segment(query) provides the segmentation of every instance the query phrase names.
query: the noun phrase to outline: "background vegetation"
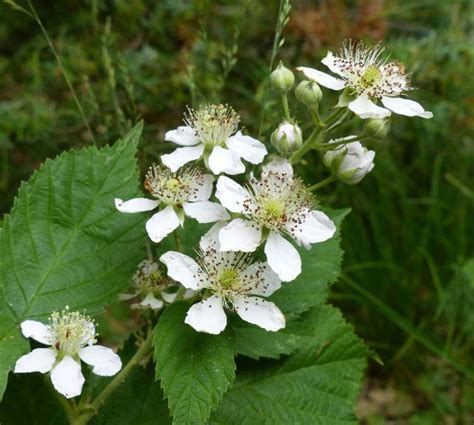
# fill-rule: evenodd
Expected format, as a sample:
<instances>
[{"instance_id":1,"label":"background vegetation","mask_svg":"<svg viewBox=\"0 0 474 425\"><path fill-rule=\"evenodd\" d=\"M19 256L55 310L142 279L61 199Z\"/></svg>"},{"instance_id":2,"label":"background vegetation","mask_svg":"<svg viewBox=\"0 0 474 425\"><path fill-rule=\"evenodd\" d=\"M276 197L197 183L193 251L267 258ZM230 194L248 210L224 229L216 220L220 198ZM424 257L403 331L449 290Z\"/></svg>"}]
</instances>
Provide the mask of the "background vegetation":
<instances>
[{"instance_id":1,"label":"background vegetation","mask_svg":"<svg viewBox=\"0 0 474 425\"><path fill-rule=\"evenodd\" d=\"M375 171L356 188L338 184L322 190L324 202L334 207L352 206L343 228L344 275L333 289L332 301L339 305L375 352L359 404L359 415L364 424L472 424L474 417L474 261L473 254L474 58L474 3L467 1L341 0L311 1L294 0L289 22L284 32L285 43L276 57L292 67L302 64L316 66L327 49L335 49L343 39L383 40L392 54L407 65L419 90L413 96L436 115L429 121L394 116L389 140L373 147L377 151ZM179 124L184 107L207 101L224 101L242 112L242 124L265 141L282 114L276 98L268 92L266 78L271 60L279 2L179 0L74 0L58 2L44 0L33 3L63 63L93 135L86 129L62 72L37 23L26 14L0 3L0 213L8 211L21 181L28 178L41 162L67 149L88 145L95 139L99 146L114 140L142 116L145 122L141 164L144 169L170 146L163 142L164 131ZM300 170L309 182L325 176L325 171L316 157L307 160ZM264 120L259 112L264 107Z\"/></svg>"}]
</instances>

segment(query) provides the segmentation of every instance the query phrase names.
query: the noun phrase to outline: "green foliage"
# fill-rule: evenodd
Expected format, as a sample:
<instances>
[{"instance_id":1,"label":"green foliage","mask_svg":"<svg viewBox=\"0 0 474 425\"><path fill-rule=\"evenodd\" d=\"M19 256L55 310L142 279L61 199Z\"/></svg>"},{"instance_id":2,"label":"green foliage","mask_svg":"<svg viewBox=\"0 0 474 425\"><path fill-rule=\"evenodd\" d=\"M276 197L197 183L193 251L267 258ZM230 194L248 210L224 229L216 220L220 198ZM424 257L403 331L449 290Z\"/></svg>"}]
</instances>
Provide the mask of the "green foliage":
<instances>
[{"instance_id":1,"label":"green foliage","mask_svg":"<svg viewBox=\"0 0 474 425\"><path fill-rule=\"evenodd\" d=\"M66 153L53 160L48 160L20 190L11 213L4 218L1 242L2 264L1 276L2 300L2 321L0 369L1 383L0 388L4 389L6 376L15 358L27 346L19 340L18 330L20 322L26 319L43 319L53 311L63 309L67 304L71 309L86 310L91 314L97 313L127 286L129 277L143 254L143 229L143 217L117 213L114 204L114 196L129 197L137 194L138 173L135 157L136 148L142 127L140 123L125 138L114 145L100 150L94 147Z\"/></svg>"},{"instance_id":2,"label":"green foliage","mask_svg":"<svg viewBox=\"0 0 474 425\"><path fill-rule=\"evenodd\" d=\"M161 382L173 418L173 424L202 424L206 422L212 409L216 407L230 384L235 378L234 350L232 340L226 333L215 336L196 332L189 326L184 323L184 317L189 305L182 303L171 306L164 312L155 329L155 344L154 355L156 363L156 376Z\"/></svg>"},{"instance_id":3,"label":"green foliage","mask_svg":"<svg viewBox=\"0 0 474 425\"><path fill-rule=\"evenodd\" d=\"M232 389L225 396L220 406L214 413L210 424L235 425L291 424L321 424L328 425L357 424L353 407L360 388L360 383L366 364L366 347L354 334L352 328L344 322L339 311L328 305L313 309L304 315L305 336L299 341L300 347L292 356L275 365L255 364L244 379L238 380Z\"/></svg>"}]
</instances>

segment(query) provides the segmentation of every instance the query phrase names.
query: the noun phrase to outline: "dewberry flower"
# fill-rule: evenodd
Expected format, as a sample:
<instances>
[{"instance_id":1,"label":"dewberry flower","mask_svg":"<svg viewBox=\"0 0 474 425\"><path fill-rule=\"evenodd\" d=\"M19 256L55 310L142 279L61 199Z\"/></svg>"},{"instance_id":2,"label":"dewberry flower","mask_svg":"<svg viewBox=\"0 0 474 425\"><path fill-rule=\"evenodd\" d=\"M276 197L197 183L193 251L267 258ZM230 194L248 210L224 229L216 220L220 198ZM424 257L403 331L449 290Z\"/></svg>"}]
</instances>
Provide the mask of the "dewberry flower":
<instances>
[{"instance_id":1,"label":"dewberry flower","mask_svg":"<svg viewBox=\"0 0 474 425\"><path fill-rule=\"evenodd\" d=\"M132 278L133 292L120 295L120 300L125 301L140 297L140 302L131 304L131 308L135 309L148 308L155 310L159 310L163 307L165 302L172 303L176 297L177 292L170 292L169 289L175 286L175 282L162 272L158 263L148 260L144 260L139 265L137 270Z\"/></svg>"},{"instance_id":2,"label":"dewberry flower","mask_svg":"<svg viewBox=\"0 0 474 425\"><path fill-rule=\"evenodd\" d=\"M216 175L223 173L234 175L246 172L242 159L254 164L258 164L262 162L267 152L264 144L253 138L242 134L237 128L241 117L229 106L220 104L212 105L202 106L196 110L190 108L184 119L185 126L166 132L165 139L183 147L177 149L172 153L161 156L162 162L174 172L185 164L204 156L205 162L209 169Z\"/></svg>"},{"instance_id":3,"label":"dewberry flower","mask_svg":"<svg viewBox=\"0 0 474 425\"><path fill-rule=\"evenodd\" d=\"M408 116L418 116L424 118L432 118L433 114L427 111L417 102L399 97L405 92L412 90L409 78L402 63L396 62L388 62L382 56L385 48L378 45L372 47L366 46L362 43L354 43L350 41L344 44L340 52L335 55L330 51L321 62L342 78L337 78L318 70L306 67L297 67L308 79L332 90L341 90L347 87L356 98L347 105L349 109L362 118L383 118L389 116L392 112ZM375 105L379 99L386 108Z\"/></svg>"},{"instance_id":4,"label":"dewberry flower","mask_svg":"<svg viewBox=\"0 0 474 425\"><path fill-rule=\"evenodd\" d=\"M262 298L270 295L280 288L281 282L277 275L271 270L267 263L261 262L252 262L249 254L230 252L221 252L219 248L218 233L224 224L218 222L200 241L200 250L197 261L179 252L170 251L164 254L160 259L167 267L169 276L187 288L194 290L200 290L205 289L204 299L190 307L186 315L185 322L197 331L213 334L219 334L226 328L227 318L224 309L233 310L244 320L268 331L277 331L285 326L285 319L282 313L274 303L267 301Z\"/></svg>"},{"instance_id":5,"label":"dewberry flower","mask_svg":"<svg viewBox=\"0 0 474 425\"><path fill-rule=\"evenodd\" d=\"M27 320L21 323L22 334L27 338L31 338L45 345L49 345L49 348L38 348L23 356L16 363L14 373L28 373L35 372L46 373L50 372L50 378L55 389L67 398L71 398L80 395L85 380L81 370L81 360L93 367L92 372L100 376L113 376L121 369L122 364L119 356L109 348L99 345L95 345L96 339L95 325L91 318L78 312L70 312L67 306L62 312L53 312L47 325L37 321Z\"/></svg>"},{"instance_id":6,"label":"dewberry flower","mask_svg":"<svg viewBox=\"0 0 474 425\"><path fill-rule=\"evenodd\" d=\"M126 201L116 198L115 203L117 209L124 213L135 213L153 210L160 205L160 211L152 216L146 223L146 229L151 241L158 243L179 226L183 224L185 215L195 219L200 223L210 223L228 219L229 215L225 209L217 203L209 201L213 188L213 175L205 174L198 168L184 168L178 172L171 172L167 167L154 165L149 170L145 180L145 187L155 199L137 198Z\"/></svg>"},{"instance_id":7,"label":"dewberry flower","mask_svg":"<svg viewBox=\"0 0 474 425\"><path fill-rule=\"evenodd\" d=\"M341 180L350 185L359 183L374 167L375 152L364 147L358 142L352 142L345 145L338 146L333 150L326 152L323 159L324 164ZM343 139L337 139L328 143L336 143ZM348 136L352 138L356 136Z\"/></svg>"},{"instance_id":8,"label":"dewberry flower","mask_svg":"<svg viewBox=\"0 0 474 425\"><path fill-rule=\"evenodd\" d=\"M332 237L336 229L335 225L323 212L315 210L315 200L301 180L293 175L293 170L288 161L279 158L264 167L259 180L251 176L246 189L226 176L221 176L218 181L216 195L222 205L232 212L242 214L244 218L236 218L222 228L219 234L220 247L222 251L235 251L250 252L255 251L262 241L266 238L264 251L269 265L282 281L292 281L301 273L301 259L297 249L282 236L289 236L299 245L309 249L313 243L322 242Z\"/></svg>"}]
</instances>

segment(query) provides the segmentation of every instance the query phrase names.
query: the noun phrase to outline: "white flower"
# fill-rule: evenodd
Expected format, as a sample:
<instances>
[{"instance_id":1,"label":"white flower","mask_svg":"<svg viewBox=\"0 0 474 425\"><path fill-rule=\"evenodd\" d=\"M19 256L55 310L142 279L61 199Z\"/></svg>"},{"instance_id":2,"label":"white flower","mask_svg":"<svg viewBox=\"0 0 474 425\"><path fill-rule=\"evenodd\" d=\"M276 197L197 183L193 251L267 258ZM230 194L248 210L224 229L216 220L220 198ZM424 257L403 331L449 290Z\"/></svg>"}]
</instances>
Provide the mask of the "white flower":
<instances>
[{"instance_id":1,"label":"white flower","mask_svg":"<svg viewBox=\"0 0 474 425\"><path fill-rule=\"evenodd\" d=\"M77 312L71 312L67 308L61 312L54 312L50 317L48 326L38 321L28 320L22 322L21 329L24 336L35 340L45 345L49 345L49 348L38 348L23 356L16 363L14 373L28 373L35 372L46 373L50 372L50 378L55 389L67 398L71 398L80 395L85 380L81 370L81 360L93 367L92 372L100 376L114 376L121 368L122 364L119 356L109 348L99 345L93 345L96 341L95 325L89 317Z\"/></svg>"},{"instance_id":2,"label":"white flower","mask_svg":"<svg viewBox=\"0 0 474 425\"><path fill-rule=\"evenodd\" d=\"M219 234L221 251L235 251L250 252L255 251L266 235L268 235L264 249L269 265L282 281L293 281L301 272L301 258L295 247L281 235L290 235L298 245L302 245L309 249L311 244L325 241L334 235L336 228L333 222L323 213L314 209L315 202L311 193L307 191L301 180L293 175L293 170L288 161L278 158L263 168L260 180L252 177L246 189L227 177L221 175L217 184L216 196L227 209L233 212L242 214L246 219L236 218L222 228Z\"/></svg>"},{"instance_id":3,"label":"white flower","mask_svg":"<svg viewBox=\"0 0 474 425\"><path fill-rule=\"evenodd\" d=\"M348 184L355 184L360 182L374 167L375 152L371 150L368 150L358 142L353 142L343 145L325 153L323 161L326 166L332 170L334 174L338 176L341 180ZM332 140L328 143L336 143L343 139L337 139L336 140Z\"/></svg>"},{"instance_id":4,"label":"white flower","mask_svg":"<svg viewBox=\"0 0 474 425\"><path fill-rule=\"evenodd\" d=\"M213 188L213 175L205 174L198 168L185 168L175 173L171 172L167 167L153 165L149 170L145 182L145 188L157 199L136 198L125 202L118 198L114 199L116 207L122 213L135 213L149 211L159 206L161 210L150 218L146 224L147 233L152 241L158 243L179 226L183 224L185 215L195 219L200 223L211 223L230 218L227 212L220 204L209 201Z\"/></svg>"},{"instance_id":5,"label":"white flower","mask_svg":"<svg viewBox=\"0 0 474 425\"><path fill-rule=\"evenodd\" d=\"M262 298L270 295L281 287L281 282L277 275L271 270L267 263L261 262L251 263L249 254L230 252L223 252L219 251L218 233L223 224L217 222L201 240L199 257L197 261L179 252L170 251L164 254L160 259L168 268L168 275L175 280L179 281L187 288L195 290L206 289L206 296L201 302L194 304L188 311L184 321L198 331L213 334L219 334L226 328L227 318L223 307L234 310L243 320L256 325L268 331L277 331L285 327L285 318L276 305Z\"/></svg>"},{"instance_id":6,"label":"white flower","mask_svg":"<svg viewBox=\"0 0 474 425\"><path fill-rule=\"evenodd\" d=\"M136 272L132 278L132 283L134 288L133 292L120 295L119 299L125 301L140 297L141 302L131 304L131 308L136 309L149 308L155 310L159 310L164 306L164 302L171 303L176 299L177 292L171 292L168 290L176 284L165 274L163 274L158 263L149 260L145 260L140 263Z\"/></svg>"},{"instance_id":7,"label":"white flower","mask_svg":"<svg viewBox=\"0 0 474 425\"><path fill-rule=\"evenodd\" d=\"M362 118L382 118L392 115L390 111L407 116L418 116L424 118L432 118L433 114L427 111L417 102L399 97L403 93L412 89L403 65L398 62L388 62L381 57L385 49L379 46L369 47L361 43L355 43L349 42L344 45L339 54L335 55L331 52L321 61L333 72L339 75L341 79L332 76L318 70L306 67L297 67L308 79L332 90L341 90L347 87L357 98L348 104L349 109ZM375 100L381 100L385 108L376 105Z\"/></svg>"},{"instance_id":8,"label":"white flower","mask_svg":"<svg viewBox=\"0 0 474 425\"><path fill-rule=\"evenodd\" d=\"M242 159L254 164L258 164L262 162L267 152L264 144L249 136L244 135L238 130L239 116L232 108L226 105L205 105L196 110L190 109L184 120L186 125L166 133L165 139L183 147L177 149L172 153L161 156L162 162L174 172L185 164L204 156L206 164L215 175L223 173L234 175L246 172Z\"/></svg>"}]
</instances>

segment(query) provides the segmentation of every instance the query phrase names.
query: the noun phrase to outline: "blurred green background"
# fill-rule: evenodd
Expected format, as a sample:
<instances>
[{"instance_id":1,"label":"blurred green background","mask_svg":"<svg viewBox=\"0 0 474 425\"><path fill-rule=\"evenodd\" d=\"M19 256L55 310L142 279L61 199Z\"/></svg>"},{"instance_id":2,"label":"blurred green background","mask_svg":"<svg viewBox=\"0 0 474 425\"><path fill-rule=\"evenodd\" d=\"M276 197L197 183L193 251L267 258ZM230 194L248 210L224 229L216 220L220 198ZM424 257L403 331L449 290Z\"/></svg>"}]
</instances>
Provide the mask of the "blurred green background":
<instances>
[{"instance_id":1,"label":"blurred green background","mask_svg":"<svg viewBox=\"0 0 474 425\"><path fill-rule=\"evenodd\" d=\"M309 1L293 0L289 22L284 31L285 42L276 57L288 66L307 65L316 67L328 48L335 49L346 38L374 41L383 40L392 56L405 63L417 88L412 96L435 114L431 121L393 116L391 133L386 141L370 145L377 152L375 170L357 187L338 184L324 189L320 196L323 203L335 207L352 206L352 212L344 225L344 274L333 290L332 302L338 305L374 351L358 409L362 424L474 424L474 259L473 254L474 204L474 1L435 0L343 0ZM165 131L179 125L185 106L214 101L226 102L241 112L243 126L266 142L283 115L277 98L267 90L267 79L280 1L128 0L70 0L62 2L44 0L33 2L74 86L88 122L99 145L115 140L140 118L145 120L146 129L140 162L144 169L170 147L162 141ZM60 69L36 22L8 1L0 4L0 212L8 212L19 185L46 159L68 149L89 145L91 140ZM299 167L307 182L315 182L327 175L316 152ZM331 106L334 94L325 91L324 102ZM304 115L300 113L300 124L305 128Z\"/></svg>"}]
</instances>

